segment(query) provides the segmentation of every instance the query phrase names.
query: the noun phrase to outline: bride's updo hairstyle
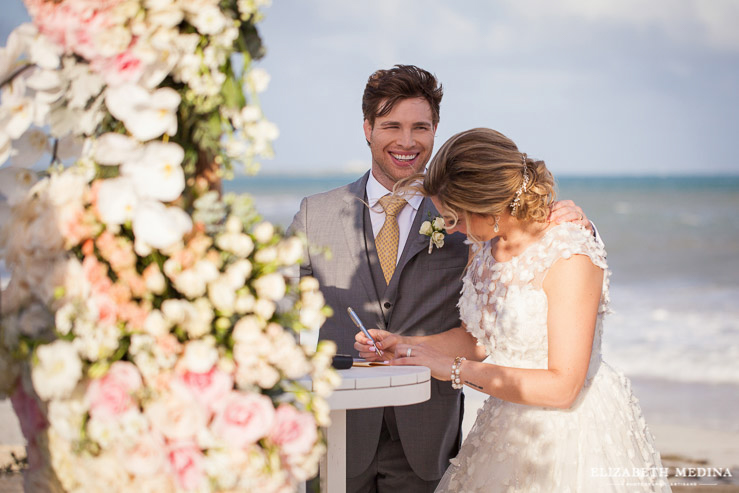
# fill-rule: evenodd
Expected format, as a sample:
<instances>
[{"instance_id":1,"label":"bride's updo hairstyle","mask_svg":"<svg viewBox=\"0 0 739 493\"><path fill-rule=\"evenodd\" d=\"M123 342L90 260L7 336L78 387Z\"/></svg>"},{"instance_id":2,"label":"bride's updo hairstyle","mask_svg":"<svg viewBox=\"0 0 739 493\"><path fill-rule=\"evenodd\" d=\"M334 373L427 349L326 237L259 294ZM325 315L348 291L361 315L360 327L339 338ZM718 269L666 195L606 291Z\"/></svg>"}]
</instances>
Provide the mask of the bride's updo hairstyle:
<instances>
[{"instance_id":1,"label":"bride's updo hairstyle","mask_svg":"<svg viewBox=\"0 0 739 493\"><path fill-rule=\"evenodd\" d=\"M448 211L458 217L467 213L489 216L500 215L507 211L521 221L545 221L555 197L554 179L543 161L531 159L520 152L514 142L495 130L484 128L476 128L456 134L444 143L433 159L423 179L423 195L435 196Z\"/></svg>"}]
</instances>

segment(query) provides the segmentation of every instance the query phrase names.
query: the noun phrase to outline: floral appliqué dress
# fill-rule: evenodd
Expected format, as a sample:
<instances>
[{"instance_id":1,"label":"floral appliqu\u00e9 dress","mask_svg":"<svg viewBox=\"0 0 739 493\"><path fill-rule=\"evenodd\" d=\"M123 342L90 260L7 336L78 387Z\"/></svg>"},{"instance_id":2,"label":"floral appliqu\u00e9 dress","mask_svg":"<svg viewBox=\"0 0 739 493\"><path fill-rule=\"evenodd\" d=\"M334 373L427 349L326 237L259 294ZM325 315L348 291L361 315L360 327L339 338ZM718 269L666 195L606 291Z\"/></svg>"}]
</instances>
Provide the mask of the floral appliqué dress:
<instances>
[{"instance_id":1,"label":"floral appliqu\u00e9 dress","mask_svg":"<svg viewBox=\"0 0 739 493\"><path fill-rule=\"evenodd\" d=\"M587 255L593 263L605 271L590 362L585 384L573 406L568 410L522 405L489 397L479 411L474 425L436 490L457 493L486 492L524 492L531 493L671 491L658 453L627 378L601 360L602 318L609 311L608 272L605 249L583 228L570 224L563 224L550 229L536 242L508 262L495 262L488 242L477 250L465 276L459 307L461 316L468 330L486 350L492 363L511 367L541 369L547 368L548 354L547 329L547 299L541 285L549 269L560 258L568 259L573 255Z\"/></svg>"}]
</instances>

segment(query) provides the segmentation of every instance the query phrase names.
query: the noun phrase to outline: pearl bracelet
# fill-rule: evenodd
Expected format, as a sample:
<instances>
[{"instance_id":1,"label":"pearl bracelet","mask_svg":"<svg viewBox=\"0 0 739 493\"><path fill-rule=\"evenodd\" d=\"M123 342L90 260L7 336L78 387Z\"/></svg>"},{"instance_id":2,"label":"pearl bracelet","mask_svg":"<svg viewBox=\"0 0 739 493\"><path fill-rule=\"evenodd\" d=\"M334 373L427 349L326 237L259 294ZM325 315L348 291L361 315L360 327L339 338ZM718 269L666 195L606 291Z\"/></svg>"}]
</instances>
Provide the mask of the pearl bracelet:
<instances>
[{"instance_id":1,"label":"pearl bracelet","mask_svg":"<svg viewBox=\"0 0 739 493\"><path fill-rule=\"evenodd\" d=\"M460 371L462 363L467 358L457 356L454 361L451 368L451 383L453 389L462 389L464 385L461 382L460 375Z\"/></svg>"}]
</instances>

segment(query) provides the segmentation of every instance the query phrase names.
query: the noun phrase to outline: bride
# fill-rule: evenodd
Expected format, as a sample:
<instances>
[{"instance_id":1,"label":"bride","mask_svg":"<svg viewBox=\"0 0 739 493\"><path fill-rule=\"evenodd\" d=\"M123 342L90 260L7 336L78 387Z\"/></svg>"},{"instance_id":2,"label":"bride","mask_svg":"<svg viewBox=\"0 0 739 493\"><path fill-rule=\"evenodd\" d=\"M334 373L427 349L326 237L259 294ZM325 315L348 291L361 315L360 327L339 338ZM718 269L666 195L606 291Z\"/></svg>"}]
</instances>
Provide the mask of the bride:
<instances>
[{"instance_id":1,"label":"bride","mask_svg":"<svg viewBox=\"0 0 739 493\"><path fill-rule=\"evenodd\" d=\"M608 274L605 249L586 230L570 223L555 225L545 221L554 196L554 179L543 162L527 158L512 141L494 130L478 128L457 134L443 145L425 173L402 182L431 198L447 224L446 233L465 233L472 244L459 305L463 326L432 336L407 337L380 330L370 330L378 347L393 357L393 365L421 365L429 367L434 378L451 381L455 389L466 385L489 395L468 437L436 491L461 492L492 492L496 491L551 492L671 491L665 473L628 379L601 360L602 317L609 311ZM378 359L371 341L359 332L354 347L368 360Z\"/></svg>"}]
</instances>

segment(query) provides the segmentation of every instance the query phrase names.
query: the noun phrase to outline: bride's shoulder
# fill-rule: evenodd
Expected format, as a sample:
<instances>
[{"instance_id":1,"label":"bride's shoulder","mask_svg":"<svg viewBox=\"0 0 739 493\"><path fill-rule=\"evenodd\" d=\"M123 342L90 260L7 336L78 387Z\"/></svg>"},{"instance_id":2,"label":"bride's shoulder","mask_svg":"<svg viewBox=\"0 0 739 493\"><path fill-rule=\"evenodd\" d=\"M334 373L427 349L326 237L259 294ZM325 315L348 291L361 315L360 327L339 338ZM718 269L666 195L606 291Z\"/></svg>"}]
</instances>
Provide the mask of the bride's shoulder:
<instances>
[{"instance_id":1,"label":"bride's shoulder","mask_svg":"<svg viewBox=\"0 0 739 493\"><path fill-rule=\"evenodd\" d=\"M550 227L545 234L546 241L542 243L542 247L539 253L551 262L559 258L563 258L567 259L574 255L587 255L597 266L606 267L606 252L604 247L601 243L597 241L593 234L581 226L571 223L563 223Z\"/></svg>"}]
</instances>

